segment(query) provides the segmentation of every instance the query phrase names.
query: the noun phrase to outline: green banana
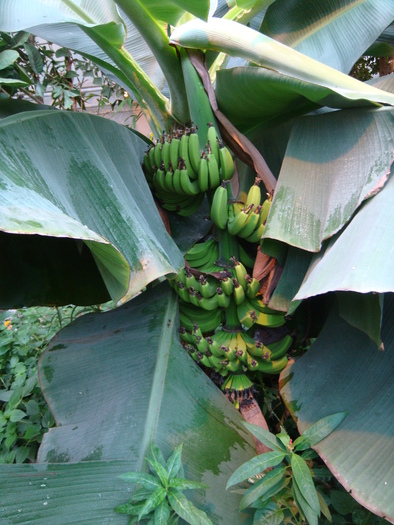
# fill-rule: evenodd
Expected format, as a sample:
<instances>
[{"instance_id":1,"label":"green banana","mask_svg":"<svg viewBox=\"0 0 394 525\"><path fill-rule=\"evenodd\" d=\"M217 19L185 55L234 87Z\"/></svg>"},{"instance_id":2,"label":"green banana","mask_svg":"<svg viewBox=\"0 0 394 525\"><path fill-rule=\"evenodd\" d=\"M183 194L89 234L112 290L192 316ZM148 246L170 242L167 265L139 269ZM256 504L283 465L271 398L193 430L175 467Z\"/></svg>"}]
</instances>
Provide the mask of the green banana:
<instances>
[{"instance_id":1,"label":"green banana","mask_svg":"<svg viewBox=\"0 0 394 525\"><path fill-rule=\"evenodd\" d=\"M206 333L214 331L223 321L223 311L219 308L215 311L207 311L189 304L180 303L179 308L181 323L187 330L192 331L195 323L200 327L201 333Z\"/></svg>"},{"instance_id":2,"label":"green banana","mask_svg":"<svg viewBox=\"0 0 394 525\"><path fill-rule=\"evenodd\" d=\"M234 256L229 259L233 262L234 266L235 276L238 282L242 287L245 292L247 285L246 275L247 276L248 275L247 271L243 264L239 261L236 260Z\"/></svg>"},{"instance_id":3,"label":"green banana","mask_svg":"<svg viewBox=\"0 0 394 525\"><path fill-rule=\"evenodd\" d=\"M223 182L216 189L213 198L211 208L210 217L212 222L221 229L225 229L227 224L228 217L227 196L227 183Z\"/></svg>"},{"instance_id":4,"label":"green banana","mask_svg":"<svg viewBox=\"0 0 394 525\"><path fill-rule=\"evenodd\" d=\"M260 224L265 224L266 220L267 220L271 205L272 201L272 197L268 195L267 199L263 201L260 217Z\"/></svg>"},{"instance_id":5,"label":"green banana","mask_svg":"<svg viewBox=\"0 0 394 525\"><path fill-rule=\"evenodd\" d=\"M287 335L277 342L265 345L271 352L271 358L272 360L276 360L284 356L291 347L293 343L293 338L289 335Z\"/></svg>"},{"instance_id":6,"label":"green banana","mask_svg":"<svg viewBox=\"0 0 394 525\"><path fill-rule=\"evenodd\" d=\"M205 152L203 152L200 159L198 170L198 180L201 192L206 192L209 188L209 178L208 161L206 157Z\"/></svg>"},{"instance_id":7,"label":"green banana","mask_svg":"<svg viewBox=\"0 0 394 525\"><path fill-rule=\"evenodd\" d=\"M235 168L234 167L234 162L230 152L227 147L223 145L223 143L219 140L219 160L221 180L230 180L233 176Z\"/></svg>"},{"instance_id":8,"label":"green banana","mask_svg":"<svg viewBox=\"0 0 394 525\"><path fill-rule=\"evenodd\" d=\"M194 336L189 332L188 332L184 326L181 326L179 329L180 338L184 341L191 344L194 344L196 340L195 336Z\"/></svg>"},{"instance_id":9,"label":"green banana","mask_svg":"<svg viewBox=\"0 0 394 525\"><path fill-rule=\"evenodd\" d=\"M146 174L150 174L153 170L153 166L151 165L149 153L151 147L149 147L147 151L144 154L143 161L143 165L145 169Z\"/></svg>"},{"instance_id":10,"label":"green banana","mask_svg":"<svg viewBox=\"0 0 394 525\"><path fill-rule=\"evenodd\" d=\"M197 171L195 172L192 166L189 156L189 135L185 132L182 136L180 140L179 149L179 158L182 159L185 165L188 172L190 178L196 179L198 175L197 176Z\"/></svg>"},{"instance_id":11,"label":"green banana","mask_svg":"<svg viewBox=\"0 0 394 525\"><path fill-rule=\"evenodd\" d=\"M234 373L238 372L243 371L243 369L242 362L238 359L234 359L236 360L231 361L225 366L226 370Z\"/></svg>"},{"instance_id":12,"label":"green banana","mask_svg":"<svg viewBox=\"0 0 394 525\"><path fill-rule=\"evenodd\" d=\"M216 292L217 290L217 283L216 279L205 276L202 273L199 277L200 287L200 293L201 293L203 297L208 298L212 297ZM219 305L219 300L218 303Z\"/></svg>"},{"instance_id":13,"label":"green banana","mask_svg":"<svg viewBox=\"0 0 394 525\"><path fill-rule=\"evenodd\" d=\"M203 297L201 293L197 292L196 295L198 301L198 305L199 307L209 311L216 310L218 307L218 300L216 295L211 296L213 297L207 298Z\"/></svg>"},{"instance_id":14,"label":"green banana","mask_svg":"<svg viewBox=\"0 0 394 525\"><path fill-rule=\"evenodd\" d=\"M215 157L217 163L219 168L219 146L218 141L219 139L217 131L214 125L210 122L209 124L208 122L207 140L208 144L208 148Z\"/></svg>"},{"instance_id":15,"label":"green banana","mask_svg":"<svg viewBox=\"0 0 394 525\"><path fill-rule=\"evenodd\" d=\"M261 360L257 358L253 358L257 361L257 366L253 369L264 373L271 374L278 374L286 367L288 360L286 356L285 356L280 359L271 361Z\"/></svg>"},{"instance_id":16,"label":"green banana","mask_svg":"<svg viewBox=\"0 0 394 525\"><path fill-rule=\"evenodd\" d=\"M148 152L150 165L151 165L151 169L154 170L157 165L155 161L155 145L153 145L149 148Z\"/></svg>"},{"instance_id":17,"label":"green banana","mask_svg":"<svg viewBox=\"0 0 394 525\"><path fill-rule=\"evenodd\" d=\"M161 154L162 148L162 141L164 141L164 135L163 135L160 140L156 143L155 147L154 156L155 160L155 164L156 166L160 166L162 162L162 152Z\"/></svg>"},{"instance_id":18,"label":"green banana","mask_svg":"<svg viewBox=\"0 0 394 525\"><path fill-rule=\"evenodd\" d=\"M208 163L208 171L209 185L210 189L213 189L219 186L221 181L220 178L219 170L219 166L215 156L213 153L208 153L206 156Z\"/></svg>"},{"instance_id":19,"label":"green banana","mask_svg":"<svg viewBox=\"0 0 394 525\"><path fill-rule=\"evenodd\" d=\"M231 299L230 295L226 295L223 291L221 287L217 287L216 290L218 305L220 307L224 308L228 308L228 307L230 303Z\"/></svg>"},{"instance_id":20,"label":"green banana","mask_svg":"<svg viewBox=\"0 0 394 525\"><path fill-rule=\"evenodd\" d=\"M179 151L180 139L176 136L172 136L170 143L170 162L174 169L177 165L178 167L179 157Z\"/></svg>"},{"instance_id":21,"label":"green banana","mask_svg":"<svg viewBox=\"0 0 394 525\"><path fill-rule=\"evenodd\" d=\"M251 205L252 207L250 210L249 214L249 218L245 225L243 227L237 235L241 238L248 238L254 231L258 225L260 216L260 212L261 208L259 205L256 209L253 209L253 205Z\"/></svg>"},{"instance_id":22,"label":"green banana","mask_svg":"<svg viewBox=\"0 0 394 525\"><path fill-rule=\"evenodd\" d=\"M171 192L175 192L174 184L173 182L174 176L174 172L171 170L165 173L164 181L165 187L166 190L171 193ZM163 166L164 168L164 163L161 167L161 170Z\"/></svg>"},{"instance_id":23,"label":"green banana","mask_svg":"<svg viewBox=\"0 0 394 525\"><path fill-rule=\"evenodd\" d=\"M245 299L245 293L243 287L241 286L236 278L233 279L234 288L233 292L234 298L236 305L240 305Z\"/></svg>"},{"instance_id":24,"label":"green banana","mask_svg":"<svg viewBox=\"0 0 394 525\"><path fill-rule=\"evenodd\" d=\"M245 277L246 282L247 280L246 291L246 296L249 298L254 298L260 290L260 282L256 279L247 274Z\"/></svg>"},{"instance_id":25,"label":"green banana","mask_svg":"<svg viewBox=\"0 0 394 525\"><path fill-rule=\"evenodd\" d=\"M246 267L252 269L254 266L255 262L255 258L249 255L249 254L241 244L239 242L238 246L239 256L240 262Z\"/></svg>"},{"instance_id":26,"label":"green banana","mask_svg":"<svg viewBox=\"0 0 394 525\"><path fill-rule=\"evenodd\" d=\"M220 286L223 291L226 295L231 296L233 293L234 285L232 279L232 274L231 277L225 272L221 272L220 277Z\"/></svg>"},{"instance_id":27,"label":"green banana","mask_svg":"<svg viewBox=\"0 0 394 525\"><path fill-rule=\"evenodd\" d=\"M256 228L250 235L245 238L246 241L252 243L259 243L260 241L265 228L265 224L257 224Z\"/></svg>"},{"instance_id":28,"label":"green banana","mask_svg":"<svg viewBox=\"0 0 394 525\"><path fill-rule=\"evenodd\" d=\"M190 261L185 253L185 258L190 264L193 268L198 269L202 272L201 268L211 264L218 258L219 254L218 247L215 240L215 243L202 253L199 259L194 258L194 259Z\"/></svg>"},{"instance_id":29,"label":"green banana","mask_svg":"<svg viewBox=\"0 0 394 525\"><path fill-rule=\"evenodd\" d=\"M257 177L256 176L254 184L250 187L247 197L245 205L248 206L253 204L256 209L261 203L261 190L259 185L261 181L261 179Z\"/></svg>"},{"instance_id":30,"label":"green banana","mask_svg":"<svg viewBox=\"0 0 394 525\"><path fill-rule=\"evenodd\" d=\"M185 259L189 262L200 259L202 255L209 251L216 242L214 238L210 236L210 238L203 242L199 242L195 244L187 251L185 255Z\"/></svg>"},{"instance_id":31,"label":"green banana","mask_svg":"<svg viewBox=\"0 0 394 525\"><path fill-rule=\"evenodd\" d=\"M191 181L189 177L189 172L185 164L182 166L180 177L180 184L184 194L189 195L196 195L200 193L200 189L199 184L197 180Z\"/></svg>"},{"instance_id":32,"label":"green banana","mask_svg":"<svg viewBox=\"0 0 394 525\"><path fill-rule=\"evenodd\" d=\"M204 197L204 193L200 193L195 196L192 196L192 200L186 204L184 205L180 205L178 210L177 211L179 215L184 216L189 216L196 212L200 207L203 201Z\"/></svg>"},{"instance_id":33,"label":"green banana","mask_svg":"<svg viewBox=\"0 0 394 525\"><path fill-rule=\"evenodd\" d=\"M162 157L162 163L163 161L165 167L165 171L168 171L170 168L170 143L167 139L162 145L161 155Z\"/></svg>"},{"instance_id":34,"label":"green banana","mask_svg":"<svg viewBox=\"0 0 394 525\"><path fill-rule=\"evenodd\" d=\"M229 218L228 222L227 227L229 234L234 236L238 234L244 226L248 220L249 216L250 207L242 208L237 214L235 205L233 205L234 215L233 217Z\"/></svg>"},{"instance_id":35,"label":"green banana","mask_svg":"<svg viewBox=\"0 0 394 525\"><path fill-rule=\"evenodd\" d=\"M175 288L174 288L179 297L183 300L187 302L189 302L189 294L186 287L181 281L177 282Z\"/></svg>"},{"instance_id":36,"label":"green banana","mask_svg":"<svg viewBox=\"0 0 394 525\"><path fill-rule=\"evenodd\" d=\"M256 324L267 327L271 327L271 328L283 326L286 323L285 318L283 313L270 314L268 313L258 312L257 317Z\"/></svg>"},{"instance_id":37,"label":"green banana","mask_svg":"<svg viewBox=\"0 0 394 525\"><path fill-rule=\"evenodd\" d=\"M192 168L195 173L199 173L200 156L200 152L199 139L198 135L195 131L195 128L193 128L189 136L189 145L188 149L189 157Z\"/></svg>"}]
</instances>

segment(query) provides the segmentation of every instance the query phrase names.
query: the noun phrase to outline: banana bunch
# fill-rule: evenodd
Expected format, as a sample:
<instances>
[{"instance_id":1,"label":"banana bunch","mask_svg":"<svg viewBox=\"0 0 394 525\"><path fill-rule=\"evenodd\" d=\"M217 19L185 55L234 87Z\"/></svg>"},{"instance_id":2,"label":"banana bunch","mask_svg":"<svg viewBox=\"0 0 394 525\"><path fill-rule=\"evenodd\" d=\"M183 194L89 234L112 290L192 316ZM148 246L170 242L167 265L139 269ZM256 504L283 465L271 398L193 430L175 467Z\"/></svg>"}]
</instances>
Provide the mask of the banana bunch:
<instances>
[{"instance_id":1,"label":"banana bunch","mask_svg":"<svg viewBox=\"0 0 394 525\"><path fill-rule=\"evenodd\" d=\"M213 197L210 216L213 223L218 227L222 229L227 228L230 235L239 237L248 242L255 243L259 242L263 233L271 204L271 197L267 197L261 205L261 191L259 185L260 179L256 178L255 184L249 190L245 204L242 202L228 202L227 190L225 181L216 189Z\"/></svg>"},{"instance_id":2,"label":"banana bunch","mask_svg":"<svg viewBox=\"0 0 394 525\"><path fill-rule=\"evenodd\" d=\"M221 326L212 336L205 336L201 326L196 323L191 330L181 325L180 336L186 349L190 353L194 360L208 368L212 368L217 373L224 377L230 374L239 375L256 371L271 374L277 374L287 365L286 353L292 345L292 338L287 335L278 342L267 346L252 338L247 332L240 330L227 330ZM250 380L246 378L238 387L246 388L250 387ZM225 388L230 388L227 382Z\"/></svg>"},{"instance_id":3,"label":"banana bunch","mask_svg":"<svg viewBox=\"0 0 394 525\"><path fill-rule=\"evenodd\" d=\"M170 211L176 211L181 215L188 216L195 212L201 204L206 191L216 188L222 181L231 179L234 172L234 163L230 152L218 138L217 132L213 124L208 124L207 143L204 150L200 152L199 138L194 127L174 130L174 132L169 134L163 133L162 137L144 153L143 166L149 184L164 208Z\"/></svg>"},{"instance_id":4,"label":"banana bunch","mask_svg":"<svg viewBox=\"0 0 394 525\"><path fill-rule=\"evenodd\" d=\"M219 258L219 246L217 242L213 237L210 237L203 242L198 243L193 246L189 250L185 255L186 262L194 269L198 270L199 272L210 273L218 271L218 267L214 265L215 261Z\"/></svg>"}]
</instances>

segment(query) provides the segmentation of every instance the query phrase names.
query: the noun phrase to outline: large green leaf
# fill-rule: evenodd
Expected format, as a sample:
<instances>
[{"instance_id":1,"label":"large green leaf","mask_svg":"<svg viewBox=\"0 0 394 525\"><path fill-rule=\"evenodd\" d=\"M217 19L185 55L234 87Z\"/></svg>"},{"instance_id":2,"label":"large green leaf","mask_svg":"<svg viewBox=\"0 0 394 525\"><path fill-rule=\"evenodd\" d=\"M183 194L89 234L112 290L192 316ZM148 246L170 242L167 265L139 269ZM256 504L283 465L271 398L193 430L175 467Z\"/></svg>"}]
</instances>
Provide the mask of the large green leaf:
<instances>
[{"instance_id":1,"label":"large green leaf","mask_svg":"<svg viewBox=\"0 0 394 525\"><path fill-rule=\"evenodd\" d=\"M378 515L385 516L390 521L394 520L394 502L393 498L394 468L393 444L394 440L394 421L391 416L394 400L392 384L394 365L394 302L392 294L387 294L385 298L382 336L385 346L384 352L378 350L373 342L364 334L333 313L316 341L307 353L283 371L280 378L281 394L295 418L301 433L315 422L332 413L347 411L348 415L337 429L319 444L314 447L337 478L357 501Z\"/></svg>"},{"instance_id":2,"label":"large green leaf","mask_svg":"<svg viewBox=\"0 0 394 525\"><path fill-rule=\"evenodd\" d=\"M255 64L301 81L316 84L320 89L327 88L327 99L329 93L336 93L352 101L365 100L365 104L371 103L380 104L378 103L394 104L393 96L363 83L266 36L250 28L229 20L211 18L208 23L198 19L194 19L176 28L170 37L170 43L188 48L215 51L221 51L232 56L240 57ZM328 101L323 105L328 105Z\"/></svg>"},{"instance_id":3,"label":"large green leaf","mask_svg":"<svg viewBox=\"0 0 394 525\"><path fill-rule=\"evenodd\" d=\"M392 269L394 225L392 218L392 205L394 197L394 179L392 176L381 192L365 202L361 208L341 234L332 238L328 244L327 249L316 256L299 290L294 299L299 300L333 291L350 291L362 293L394 291L394 278Z\"/></svg>"},{"instance_id":4,"label":"large green leaf","mask_svg":"<svg viewBox=\"0 0 394 525\"><path fill-rule=\"evenodd\" d=\"M155 441L167 459L175 447L183 443L182 457L186 479L204 482L209 486L205 493L193 490L189 497L197 507L204 509L216 524L251 524L249 516L238 512L240 496L224 490L227 480L236 467L255 456L253 442L241 423L242 417L181 347L178 334L178 300L165 282L158 287L151 289L114 311L80 317L57 335L41 358L39 372L44 393L58 425L46 434L40 449L38 465L0 466L1 523L26 524L34 518L41 525L124 523L125 518L114 513L113 506L127 502L127 492L134 488L134 484L115 477L122 473L147 470L144 457L148 455L150 442Z\"/></svg>"},{"instance_id":5,"label":"large green leaf","mask_svg":"<svg viewBox=\"0 0 394 525\"><path fill-rule=\"evenodd\" d=\"M322 2L321 0L283 0L274 3L269 7L263 21L261 31L268 36L296 49L302 53L343 72L348 73L355 62L393 20L394 16L394 6L391 0L339 0Z\"/></svg>"},{"instance_id":6,"label":"large green leaf","mask_svg":"<svg viewBox=\"0 0 394 525\"><path fill-rule=\"evenodd\" d=\"M127 299L155 279L183 267L183 259L175 244L168 235L158 213L140 165L140 160L146 145L137 135L111 121L90 115L65 112L43 111L18 114L0 121L0 177L1 189L0 228L5 238L0 260L1 269L10 277L2 285L2 305L38 304L80 302L87 293L84 304L88 302L92 284L89 275L93 257L108 291L101 300L108 300L108 292L113 300ZM79 280L75 298L72 274L85 274ZM33 252L28 256L23 253L28 248ZM70 272L63 274L63 267L69 268Z\"/></svg>"},{"instance_id":7,"label":"large green leaf","mask_svg":"<svg viewBox=\"0 0 394 525\"><path fill-rule=\"evenodd\" d=\"M386 181L389 175L394 145L394 111L390 108L377 110L366 110L360 109L337 111L319 115L303 117L294 125L278 181L266 228L264 232L264 237L276 239L305 250L318 252L324 240L330 237L342 228L367 196Z\"/></svg>"}]
</instances>

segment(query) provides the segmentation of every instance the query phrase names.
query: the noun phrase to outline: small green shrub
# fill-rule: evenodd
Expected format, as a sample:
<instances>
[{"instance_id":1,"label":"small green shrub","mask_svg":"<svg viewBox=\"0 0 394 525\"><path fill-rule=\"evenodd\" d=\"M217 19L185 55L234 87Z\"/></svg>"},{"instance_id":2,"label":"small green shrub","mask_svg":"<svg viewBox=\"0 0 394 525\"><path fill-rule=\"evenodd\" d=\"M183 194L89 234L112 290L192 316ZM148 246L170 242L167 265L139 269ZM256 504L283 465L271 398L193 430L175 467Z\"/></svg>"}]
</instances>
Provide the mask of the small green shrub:
<instances>
[{"instance_id":1,"label":"small green shrub","mask_svg":"<svg viewBox=\"0 0 394 525\"><path fill-rule=\"evenodd\" d=\"M38 448L44 434L55 422L48 408L38 383L37 366L39 356L43 352L51 338L77 314L81 313L86 309L66 307L60 309L39 307L16 310L0 311L0 463L19 463L35 461Z\"/></svg>"}]
</instances>

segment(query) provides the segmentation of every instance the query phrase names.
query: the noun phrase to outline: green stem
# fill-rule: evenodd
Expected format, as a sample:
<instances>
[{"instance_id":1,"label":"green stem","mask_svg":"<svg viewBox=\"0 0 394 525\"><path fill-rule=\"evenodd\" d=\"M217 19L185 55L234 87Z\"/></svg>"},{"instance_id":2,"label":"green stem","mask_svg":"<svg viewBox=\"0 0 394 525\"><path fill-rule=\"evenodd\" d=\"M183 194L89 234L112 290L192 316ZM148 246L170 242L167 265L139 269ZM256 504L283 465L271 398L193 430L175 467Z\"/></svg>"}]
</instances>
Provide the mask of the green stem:
<instances>
[{"instance_id":1,"label":"green stem","mask_svg":"<svg viewBox=\"0 0 394 525\"><path fill-rule=\"evenodd\" d=\"M226 330L231 331L243 331L242 326L239 321L237 313L237 306L234 301L232 298L228 307L225 311L226 321L224 327Z\"/></svg>"},{"instance_id":2,"label":"green stem","mask_svg":"<svg viewBox=\"0 0 394 525\"><path fill-rule=\"evenodd\" d=\"M219 258L218 260L223 268L233 268L234 264L230 260L231 257L235 257L235 259L239 261L238 241L236 236L231 236L227 230L216 228L214 234L219 244Z\"/></svg>"},{"instance_id":3,"label":"green stem","mask_svg":"<svg viewBox=\"0 0 394 525\"><path fill-rule=\"evenodd\" d=\"M140 0L115 0L116 3L124 12L133 23L148 45L159 64L166 78L170 93L171 105L171 113L178 122L183 123L188 120L188 110L186 99L185 83L183 77L176 49L169 45L169 41L163 25L158 22Z\"/></svg>"},{"instance_id":4,"label":"green stem","mask_svg":"<svg viewBox=\"0 0 394 525\"><path fill-rule=\"evenodd\" d=\"M200 76L191 62L187 52L184 48L180 48L179 52L181 59L182 68L186 86L187 99L191 118L194 124L198 126L197 132L201 151L205 147L207 139L207 125L209 122L216 123L216 119L211 106L207 92L206 92ZM218 126L216 125L216 129L218 130Z\"/></svg>"},{"instance_id":5,"label":"green stem","mask_svg":"<svg viewBox=\"0 0 394 525\"><path fill-rule=\"evenodd\" d=\"M163 129L169 129L172 125L174 121L169 110L169 101L158 89L124 47L116 47L98 33L95 28L81 27L88 35L113 61L120 70L121 74L120 76L118 70L114 73L131 89L136 100L147 118L153 132L158 138L161 134Z\"/></svg>"}]
</instances>

